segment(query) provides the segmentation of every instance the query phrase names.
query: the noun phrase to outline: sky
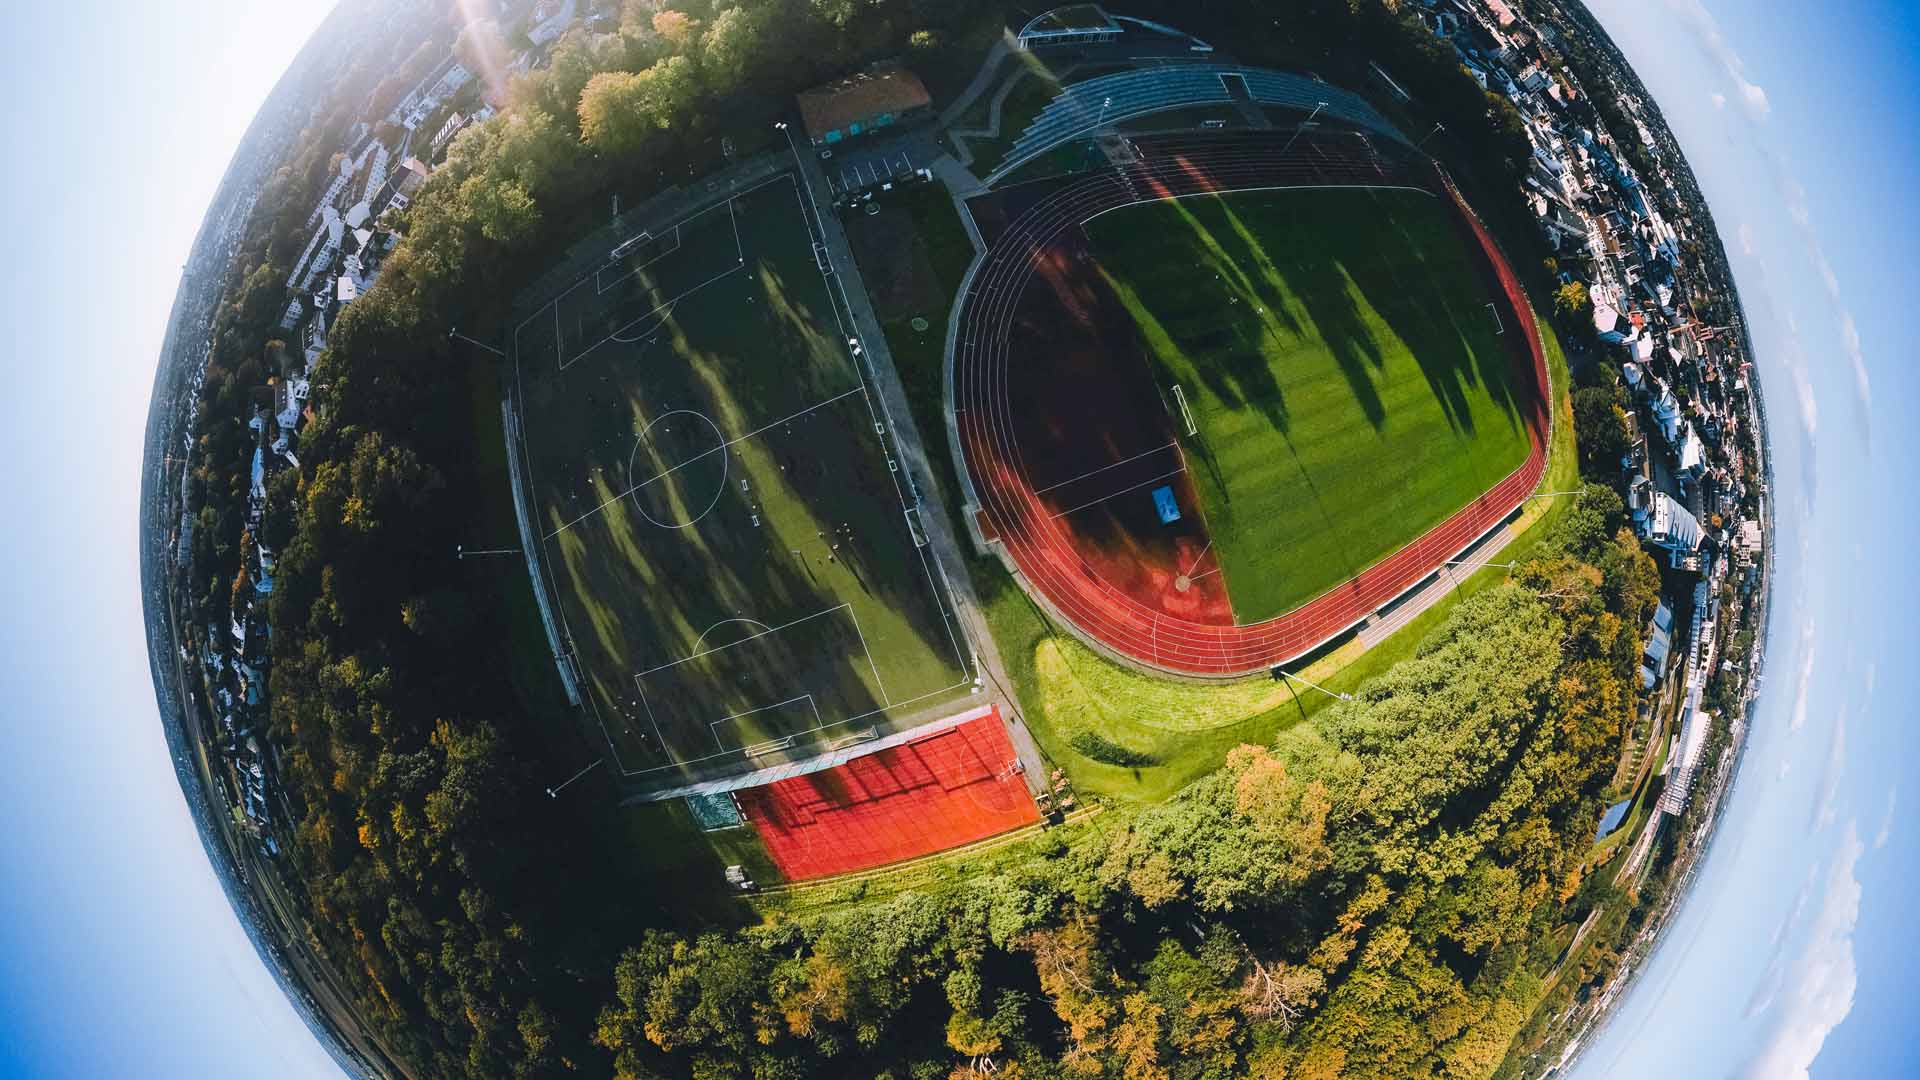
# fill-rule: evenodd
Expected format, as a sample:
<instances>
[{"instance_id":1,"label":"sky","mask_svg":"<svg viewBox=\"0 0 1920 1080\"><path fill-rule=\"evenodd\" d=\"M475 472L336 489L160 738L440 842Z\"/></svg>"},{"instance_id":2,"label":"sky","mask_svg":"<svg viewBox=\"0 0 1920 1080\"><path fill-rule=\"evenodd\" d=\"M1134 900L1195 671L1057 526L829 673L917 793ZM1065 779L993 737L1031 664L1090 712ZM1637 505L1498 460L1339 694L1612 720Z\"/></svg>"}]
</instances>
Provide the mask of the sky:
<instances>
[{"instance_id":1,"label":"sky","mask_svg":"<svg viewBox=\"0 0 1920 1080\"><path fill-rule=\"evenodd\" d=\"M12 248L0 271L0 446L11 465L0 478L0 598L0 756L8 775L0 790L0 1077L340 1077L249 943L213 874L169 762L149 673L138 582L137 500L144 427L161 342L182 267L200 221L247 123L328 6L236 0L125 4L78 0L10 7L0 182Z\"/></svg>"},{"instance_id":2,"label":"sky","mask_svg":"<svg viewBox=\"0 0 1920 1080\"><path fill-rule=\"evenodd\" d=\"M1920 1038L1910 973L1920 947L1910 900L1920 879L1920 833L1912 825L1920 794L1908 721L1916 715L1915 512L1910 492L1920 406L1910 266L1919 228L1910 202L1920 181L1920 130L1910 113L1920 94L1920 14L1900 2L1785 4L1764 0L1596 0L1592 6L1661 106L1698 177L1720 230L1752 329L1776 453L1779 567L1769 663L1742 775L1692 894L1611 1026L1589 1045L1574 1074L1579 1080L1657 1075L1778 1079L1920 1076Z\"/></svg>"},{"instance_id":3,"label":"sky","mask_svg":"<svg viewBox=\"0 0 1920 1080\"><path fill-rule=\"evenodd\" d=\"M1920 404L1910 300L1916 216L1907 198L1919 177L1920 15L1878 0L1795 6L1760 0L1598 0L1595 6L1656 96L1695 167L1723 234L1753 327L1775 440L1781 554L1769 668L1744 769L1718 840L1672 930L1608 1029L1585 1048L1576 1076L1831 1077L1920 1075L1916 1009L1903 977L1920 943L1905 912L1920 876L1913 756L1900 721L1913 714L1920 643L1909 614L1920 588L1907 546L1917 523L1909 490ZM15 249L0 266L0 444L13 467L0 472L0 598L0 756L11 774L0 790L0 1076L338 1077L248 942L211 871L167 757L142 636L136 536L138 478L149 392L181 262L245 126L326 5L214 0L185 5L77 0L12 12L0 189Z\"/></svg>"}]
</instances>

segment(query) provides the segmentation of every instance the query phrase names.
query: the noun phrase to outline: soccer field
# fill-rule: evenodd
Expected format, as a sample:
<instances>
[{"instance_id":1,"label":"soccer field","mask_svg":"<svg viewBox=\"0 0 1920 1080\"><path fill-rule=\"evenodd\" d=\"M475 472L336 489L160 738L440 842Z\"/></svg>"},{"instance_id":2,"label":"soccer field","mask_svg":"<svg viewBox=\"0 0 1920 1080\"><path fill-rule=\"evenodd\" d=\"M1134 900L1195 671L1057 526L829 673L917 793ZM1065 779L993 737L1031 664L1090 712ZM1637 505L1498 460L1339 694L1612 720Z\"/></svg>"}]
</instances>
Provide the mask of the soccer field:
<instances>
[{"instance_id":1,"label":"soccer field","mask_svg":"<svg viewBox=\"0 0 1920 1080\"><path fill-rule=\"evenodd\" d=\"M1438 524L1525 462L1530 446L1520 396L1533 391L1516 378L1484 273L1473 260L1443 202L1428 193L1396 190L1335 189L1252 192L1135 204L1086 223L1100 269L1131 317L1178 431L1237 623L1246 624L1281 614L1335 586Z\"/></svg>"},{"instance_id":2,"label":"soccer field","mask_svg":"<svg viewBox=\"0 0 1920 1080\"><path fill-rule=\"evenodd\" d=\"M749 769L776 752L799 753L967 693L967 650L891 451L891 434L852 354L793 177L783 175L652 234L521 321L514 339L523 449L547 582L586 697L625 772L662 775Z\"/></svg>"}]
</instances>

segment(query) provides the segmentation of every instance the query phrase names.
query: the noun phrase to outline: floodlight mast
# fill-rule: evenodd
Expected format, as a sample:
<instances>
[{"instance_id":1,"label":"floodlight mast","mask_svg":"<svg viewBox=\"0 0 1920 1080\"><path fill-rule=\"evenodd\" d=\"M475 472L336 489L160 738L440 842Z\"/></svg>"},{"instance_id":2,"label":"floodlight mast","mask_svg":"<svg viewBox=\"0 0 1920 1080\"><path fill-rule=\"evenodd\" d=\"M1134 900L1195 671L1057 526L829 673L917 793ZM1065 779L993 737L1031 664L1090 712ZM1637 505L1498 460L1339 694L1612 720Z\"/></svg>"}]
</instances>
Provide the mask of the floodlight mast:
<instances>
[{"instance_id":1,"label":"floodlight mast","mask_svg":"<svg viewBox=\"0 0 1920 1080\"><path fill-rule=\"evenodd\" d=\"M1307 126L1312 124L1317 114L1326 107L1328 103L1324 101L1319 101L1307 119L1297 126L1294 133L1283 147L1280 157L1284 156Z\"/></svg>"}]
</instances>

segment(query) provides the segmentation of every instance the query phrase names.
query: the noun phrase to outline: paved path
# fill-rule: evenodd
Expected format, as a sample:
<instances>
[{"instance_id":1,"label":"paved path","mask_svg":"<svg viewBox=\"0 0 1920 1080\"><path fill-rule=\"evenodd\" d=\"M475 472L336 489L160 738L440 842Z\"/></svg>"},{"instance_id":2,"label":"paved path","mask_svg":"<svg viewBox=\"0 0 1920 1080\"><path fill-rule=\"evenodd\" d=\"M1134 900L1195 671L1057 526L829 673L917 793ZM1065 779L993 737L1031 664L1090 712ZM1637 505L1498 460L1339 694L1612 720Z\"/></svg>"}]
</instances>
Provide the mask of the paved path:
<instances>
[{"instance_id":1,"label":"paved path","mask_svg":"<svg viewBox=\"0 0 1920 1080\"><path fill-rule=\"evenodd\" d=\"M912 500L923 502L921 520L935 562L973 656L976 678L983 686L977 701L997 704L1008 721L1007 728L1024 767L1029 790L1038 795L1048 787L1049 764L1030 733L965 570L965 562L938 488L882 328L872 306L839 216L816 201L827 188L820 161L812 154L795 155L820 228L828 259L864 354L866 373L885 423L892 432Z\"/></svg>"},{"instance_id":2,"label":"paved path","mask_svg":"<svg viewBox=\"0 0 1920 1080\"><path fill-rule=\"evenodd\" d=\"M1505 549L1517 535L1509 522L1490 532L1457 559L1457 565L1443 567L1423 585L1389 606L1360 629L1357 635L1363 645L1370 649L1395 633L1450 594L1466 579L1489 564L1490 560Z\"/></svg>"}]
</instances>

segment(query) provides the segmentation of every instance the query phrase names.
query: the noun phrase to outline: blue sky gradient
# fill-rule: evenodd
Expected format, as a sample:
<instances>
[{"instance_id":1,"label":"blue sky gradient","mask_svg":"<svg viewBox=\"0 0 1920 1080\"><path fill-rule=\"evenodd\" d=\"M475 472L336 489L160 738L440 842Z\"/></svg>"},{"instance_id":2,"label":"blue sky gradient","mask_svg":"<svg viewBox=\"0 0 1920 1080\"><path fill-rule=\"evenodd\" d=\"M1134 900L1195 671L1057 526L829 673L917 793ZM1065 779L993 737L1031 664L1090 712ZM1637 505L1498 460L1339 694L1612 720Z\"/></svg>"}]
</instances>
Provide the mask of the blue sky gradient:
<instances>
[{"instance_id":1,"label":"blue sky gradient","mask_svg":"<svg viewBox=\"0 0 1920 1080\"><path fill-rule=\"evenodd\" d=\"M0 758L9 768L0 792L0 1077L320 1077L341 1075L293 1010L241 928L213 874L168 759L148 670L135 535L143 434L160 343L192 237L247 123L326 9L233 1L121 5L87 1L11 8L0 188L13 242L0 282L0 445L5 455L0 536L0 716Z\"/></svg>"},{"instance_id":2,"label":"blue sky gradient","mask_svg":"<svg viewBox=\"0 0 1920 1080\"><path fill-rule=\"evenodd\" d=\"M1920 14L1890 1L1788 6L1754 0L1601 0L1595 6L1664 109L1699 175L1726 241L1756 337L1777 454L1781 554L1769 671L1743 776L1695 892L1614 1024L1588 1047L1576 1076L1834 1077L1920 1075L1915 1003L1905 977L1917 950L1909 899L1920 876L1913 749L1905 725L1917 701L1913 481L1920 402L1911 266L1917 246L1913 190L1920 177ZM16 245L0 269L2 504L10 518L0 535L1 759L10 763L0 813L0 1076L338 1077L237 925L192 828L157 721L141 623L136 537L138 477L148 395L181 263L240 134L325 7L226 0L179 5L78 2L11 12L16 47L8 65L0 185Z\"/></svg>"},{"instance_id":3,"label":"blue sky gradient","mask_svg":"<svg viewBox=\"0 0 1920 1080\"><path fill-rule=\"evenodd\" d=\"M1913 362L1914 185L1920 180L1920 132L1911 115L1920 95L1920 18L1898 3L1783 5L1756 0L1599 0L1593 6L1661 106L1698 176L1726 244L1755 340L1776 451L1780 559L1768 670L1742 775L1694 893L1611 1027L1590 1046L1574 1076L1888 1077L1920 1075L1920 1044L1909 974L1919 946L1910 913L1920 848L1907 808L1920 802L1908 721L1915 715L1916 665L1913 475L1920 404Z\"/></svg>"}]
</instances>

